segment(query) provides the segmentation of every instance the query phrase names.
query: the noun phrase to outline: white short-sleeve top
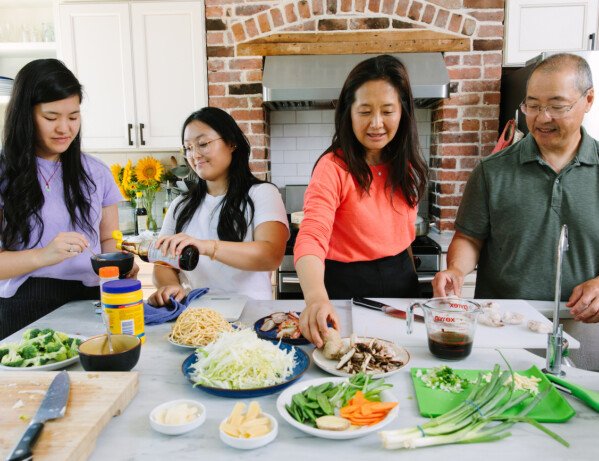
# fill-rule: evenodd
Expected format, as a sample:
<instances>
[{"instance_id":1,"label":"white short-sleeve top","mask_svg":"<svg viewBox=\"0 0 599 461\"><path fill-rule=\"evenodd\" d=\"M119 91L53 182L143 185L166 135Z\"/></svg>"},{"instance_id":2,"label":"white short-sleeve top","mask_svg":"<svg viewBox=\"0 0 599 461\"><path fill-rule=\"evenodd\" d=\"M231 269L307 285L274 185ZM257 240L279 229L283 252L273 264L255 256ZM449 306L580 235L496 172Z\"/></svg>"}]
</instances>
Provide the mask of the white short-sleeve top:
<instances>
[{"instance_id":1,"label":"white short-sleeve top","mask_svg":"<svg viewBox=\"0 0 599 461\"><path fill-rule=\"evenodd\" d=\"M180 278L184 284L184 276L193 289L197 288L208 287L211 293L234 293L243 294L259 300L265 300L272 299L271 272L267 271L261 272L241 270L201 255L198 264L193 271L181 271ZM254 215L244 239L245 242L254 241L254 231L262 223L271 221L282 222L288 229L288 223L285 207L278 189L271 183L262 183L250 187L249 195L254 204ZM197 239L208 240L219 240L217 229L221 207L225 195L213 196L206 194L204 201L194 214L192 218L181 231ZM170 206L163 223L160 236L175 234L176 216L174 212L177 204L181 202L182 197L177 197ZM250 209L246 213L246 221L250 220Z\"/></svg>"}]
</instances>

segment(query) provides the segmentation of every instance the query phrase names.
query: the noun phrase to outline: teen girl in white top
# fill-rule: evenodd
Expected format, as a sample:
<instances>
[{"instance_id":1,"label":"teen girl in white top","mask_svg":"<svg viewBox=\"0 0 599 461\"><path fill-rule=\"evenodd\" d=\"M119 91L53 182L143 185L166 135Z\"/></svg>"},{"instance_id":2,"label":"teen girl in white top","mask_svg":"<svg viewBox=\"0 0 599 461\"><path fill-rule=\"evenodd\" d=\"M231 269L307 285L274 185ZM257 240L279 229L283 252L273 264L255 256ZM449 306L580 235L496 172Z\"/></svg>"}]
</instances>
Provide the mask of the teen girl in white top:
<instances>
[{"instance_id":1,"label":"teen girl in white top","mask_svg":"<svg viewBox=\"0 0 599 461\"><path fill-rule=\"evenodd\" d=\"M148 300L153 305L167 305L172 294L179 301L185 296L184 279L194 288L208 287L214 293L223 292L244 294L256 299L272 299L270 275L281 263L289 233L285 208L278 190L274 185L258 180L249 169L250 145L238 126L229 114L218 108L206 107L190 115L184 123L182 137L187 160L201 180L171 204L162 227L158 244L164 253L180 254L186 245L194 245L200 252L200 260L194 271L180 271L157 265L154 269L154 282L158 289Z\"/></svg>"}]
</instances>

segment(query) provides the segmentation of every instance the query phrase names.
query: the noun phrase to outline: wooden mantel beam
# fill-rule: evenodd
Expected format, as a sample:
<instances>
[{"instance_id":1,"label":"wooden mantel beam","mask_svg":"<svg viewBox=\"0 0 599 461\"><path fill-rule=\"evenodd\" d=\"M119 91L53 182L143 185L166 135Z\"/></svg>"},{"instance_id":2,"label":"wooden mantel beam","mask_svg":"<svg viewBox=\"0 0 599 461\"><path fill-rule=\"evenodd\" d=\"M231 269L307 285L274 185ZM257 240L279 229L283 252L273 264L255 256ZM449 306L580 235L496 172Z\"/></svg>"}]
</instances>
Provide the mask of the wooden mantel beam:
<instances>
[{"instance_id":1,"label":"wooden mantel beam","mask_svg":"<svg viewBox=\"0 0 599 461\"><path fill-rule=\"evenodd\" d=\"M421 52L471 51L471 39L467 37L423 29L407 29L405 30L350 32L288 33L273 34L269 36L238 44L237 49L237 56L307 55L332 54L359 54L382 53Z\"/></svg>"}]
</instances>

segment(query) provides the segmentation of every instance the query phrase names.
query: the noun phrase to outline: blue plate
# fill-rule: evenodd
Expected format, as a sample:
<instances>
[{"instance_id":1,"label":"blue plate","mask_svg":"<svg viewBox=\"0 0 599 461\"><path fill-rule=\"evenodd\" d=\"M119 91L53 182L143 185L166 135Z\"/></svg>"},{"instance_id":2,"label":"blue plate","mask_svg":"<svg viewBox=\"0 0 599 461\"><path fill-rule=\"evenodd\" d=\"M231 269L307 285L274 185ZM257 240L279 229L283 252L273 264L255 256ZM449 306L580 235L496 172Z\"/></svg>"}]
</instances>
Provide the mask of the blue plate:
<instances>
[{"instance_id":1,"label":"blue plate","mask_svg":"<svg viewBox=\"0 0 599 461\"><path fill-rule=\"evenodd\" d=\"M310 358L303 350L288 344L280 343L279 348L285 351L295 350L295 365L290 376L287 377L284 382L276 385L265 387L249 389L227 389L205 386L195 383L191 377L191 366L196 363L197 359L195 352L186 358L182 365L182 371L189 381L197 387L208 393L222 397L235 398L241 399L246 398L253 398L271 394L278 392L298 380L308 368L310 364Z\"/></svg>"},{"instance_id":2,"label":"blue plate","mask_svg":"<svg viewBox=\"0 0 599 461\"><path fill-rule=\"evenodd\" d=\"M270 317L270 315L257 320L254 324L254 330L259 338L275 341L279 340L276 336L278 332L276 325L273 329L268 331L264 331L260 330L265 320ZM310 343L305 337L301 336L295 339L284 337L280 339L284 343L295 345L305 345ZM295 312L299 316L302 312Z\"/></svg>"}]
</instances>

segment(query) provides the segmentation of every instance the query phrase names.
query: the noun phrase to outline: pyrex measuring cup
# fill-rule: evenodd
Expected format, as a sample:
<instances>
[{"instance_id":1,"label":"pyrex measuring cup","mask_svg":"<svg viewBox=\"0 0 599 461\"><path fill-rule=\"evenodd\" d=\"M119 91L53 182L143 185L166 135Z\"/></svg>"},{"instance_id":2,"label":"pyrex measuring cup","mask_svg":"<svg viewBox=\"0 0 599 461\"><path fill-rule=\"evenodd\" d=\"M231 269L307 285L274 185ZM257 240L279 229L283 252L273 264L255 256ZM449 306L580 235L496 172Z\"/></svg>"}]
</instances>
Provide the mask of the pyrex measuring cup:
<instances>
[{"instance_id":1,"label":"pyrex measuring cup","mask_svg":"<svg viewBox=\"0 0 599 461\"><path fill-rule=\"evenodd\" d=\"M468 356L471 351L478 316L482 310L478 303L460 298L450 297L452 298L433 298L425 301L412 304L407 310L407 333L411 335L414 316L414 309L418 307L423 311L427 330L429 349L436 357L447 360L459 360Z\"/></svg>"}]
</instances>

